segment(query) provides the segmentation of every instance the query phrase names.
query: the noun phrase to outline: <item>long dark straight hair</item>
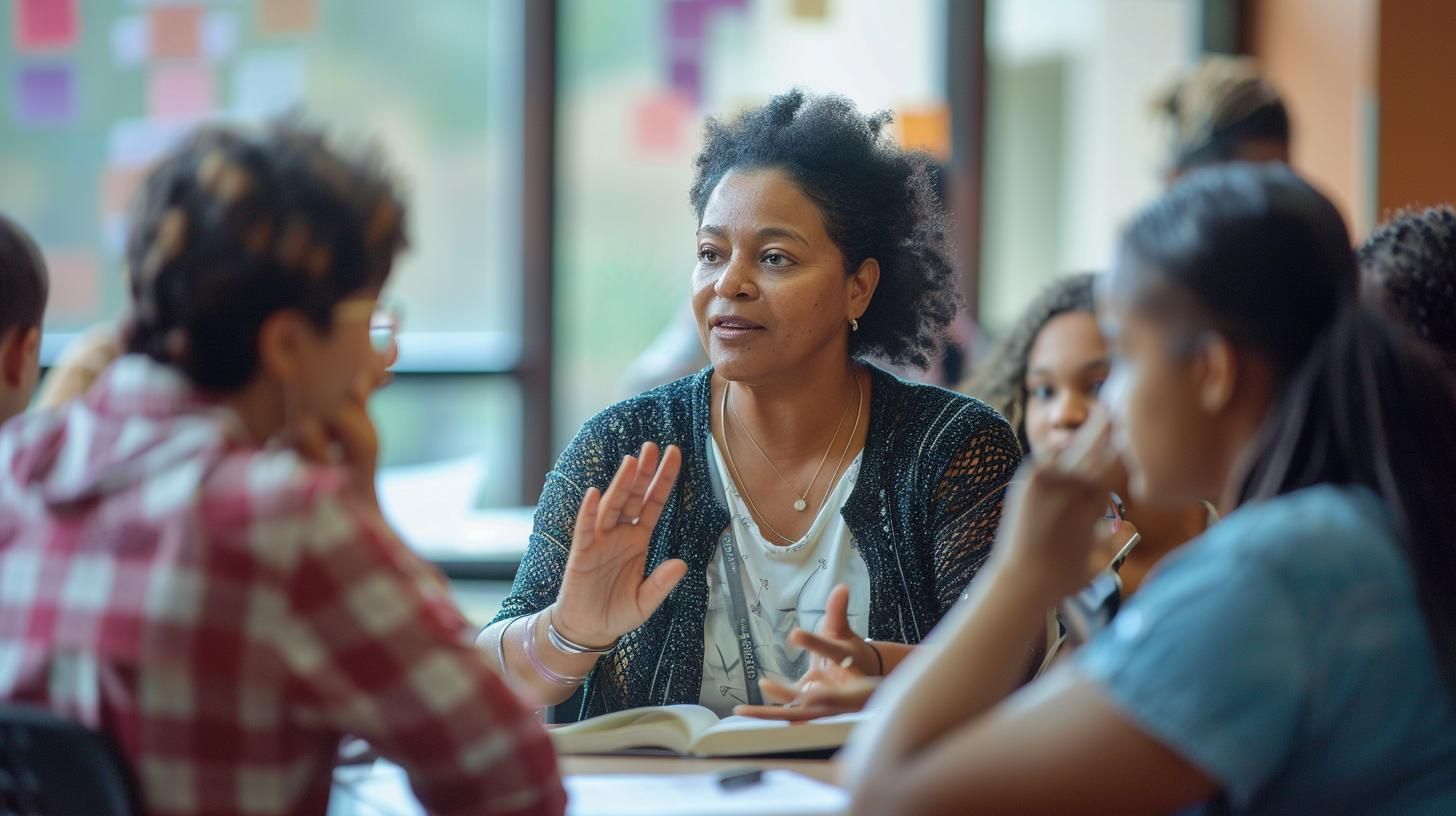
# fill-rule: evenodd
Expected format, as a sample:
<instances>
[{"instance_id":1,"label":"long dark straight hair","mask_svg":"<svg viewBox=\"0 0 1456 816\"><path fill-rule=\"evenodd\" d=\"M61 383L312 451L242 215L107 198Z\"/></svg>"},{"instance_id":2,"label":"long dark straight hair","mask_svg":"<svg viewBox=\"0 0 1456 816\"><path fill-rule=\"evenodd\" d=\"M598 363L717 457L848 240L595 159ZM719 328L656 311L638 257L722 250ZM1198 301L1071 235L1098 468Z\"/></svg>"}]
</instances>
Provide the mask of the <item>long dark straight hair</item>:
<instances>
[{"instance_id":1,"label":"long dark straight hair","mask_svg":"<svg viewBox=\"0 0 1456 816\"><path fill-rule=\"evenodd\" d=\"M1183 301L1207 327L1269 360L1279 376L1279 392L1250 454L1239 497L1240 503L1273 497L1316 484L1363 485L1378 494L1392 514L1447 685L1456 693L1456 458L1456 393L1438 361L1372 312L1356 304L1358 274L1349 236L1337 209L1324 197L1282 165L1234 165L1204 169L1188 176L1136 218L1123 236L1118 270L1135 301Z\"/></svg>"}]
</instances>

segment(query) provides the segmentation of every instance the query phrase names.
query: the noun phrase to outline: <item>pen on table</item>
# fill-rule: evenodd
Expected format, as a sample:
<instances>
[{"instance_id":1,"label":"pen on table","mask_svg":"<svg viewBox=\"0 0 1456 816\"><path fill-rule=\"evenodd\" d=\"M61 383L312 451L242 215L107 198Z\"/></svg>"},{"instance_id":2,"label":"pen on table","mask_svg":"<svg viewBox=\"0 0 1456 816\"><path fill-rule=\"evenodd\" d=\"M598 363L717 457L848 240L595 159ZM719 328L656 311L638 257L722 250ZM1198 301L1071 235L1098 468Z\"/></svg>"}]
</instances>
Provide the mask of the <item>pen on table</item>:
<instances>
[{"instance_id":1,"label":"pen on table","mask_svg":"<svg viewBox=\"0 0 1456 816\"><path fill-rule=\"evenodd\" d=\"M733 790L751 786L761 782L763 773L761 769L753 768L728 769L717 774L719 787L729 790Z\"/></svg>"}]
</instances>

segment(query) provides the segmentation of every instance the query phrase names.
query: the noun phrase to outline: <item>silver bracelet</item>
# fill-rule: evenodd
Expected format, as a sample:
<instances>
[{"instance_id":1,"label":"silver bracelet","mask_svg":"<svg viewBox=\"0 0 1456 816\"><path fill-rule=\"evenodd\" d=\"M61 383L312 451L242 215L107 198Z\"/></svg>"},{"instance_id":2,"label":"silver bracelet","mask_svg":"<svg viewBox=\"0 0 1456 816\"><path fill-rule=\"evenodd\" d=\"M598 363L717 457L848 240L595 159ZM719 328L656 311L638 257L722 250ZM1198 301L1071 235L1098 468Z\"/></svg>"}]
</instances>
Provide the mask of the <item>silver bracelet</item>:
<instances>
[{"instance_id":1,"label":"silver bracelet","mask_svg":"<svg viewBox=\"0 0 1456 816\"><path fill-rule=\"evenodd\" d=\"M562 635L554 625L554 615L553 611L548 610L548 625L547 629L548 639L553 647L562 652L573 655L581 655L585 654L602 655L612 652L620 642L620 637L604 648L589 647L575 642Z\"/></svg>"},{"instance_id":2,"label":"silver bracelet","mask_svg":"<svg viewBox=\"0 0 1456 816\"><path fill-rule=\"evenodd\" d=\"M510 628L524 616L517 616L506 621L504 626L497 641L496 648L496 654L498 661L500 672L502 676L508 676L508 670L506 664L504 647L506 636Z\"/></svg>"},{"instance_id":3,"label":"silver bracelet","mask_svg":"<svg viewBox=\"0 0 1456 816\"><path fill-rule=\"evenodd\" d=\"M541 615L538 611L528 623L528 631L524 643L524 650L528 661L537 674L550 683L563 686L575 686L584 682L588 679L586 675L578 676L566 675L556 671L542 662L535 650L536 632L536 619Z\"/></svg>"}]
</instances>

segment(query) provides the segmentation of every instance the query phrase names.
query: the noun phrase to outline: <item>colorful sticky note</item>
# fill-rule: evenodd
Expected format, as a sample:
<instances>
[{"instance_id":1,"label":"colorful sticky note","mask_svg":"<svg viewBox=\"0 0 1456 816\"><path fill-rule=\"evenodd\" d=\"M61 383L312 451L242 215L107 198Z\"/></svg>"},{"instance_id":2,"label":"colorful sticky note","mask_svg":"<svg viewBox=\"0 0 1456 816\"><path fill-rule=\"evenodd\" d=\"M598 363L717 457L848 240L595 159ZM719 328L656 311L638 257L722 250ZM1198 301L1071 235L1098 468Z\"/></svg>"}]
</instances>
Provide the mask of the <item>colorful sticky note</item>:
<instances>
[{"instance_id":1,"label":"colorful sticky note","mask_svg":"<svg viewBox=\"0 0 1456 816\"><path fill-rule=\"evenodd\" d=\"M951 151L951 118L948 106L939 105L925 108L900 108L896 114L897 140L902 148L925 150L941 162L950 160Z\"/></svg>"},{"instance_id":2,"label":"colorful sticky note","mask_svg":"<svg viewBox=\"0 0 1456 816\"><path fill-rule=\"evenodd\" d=\"M259 30L266 34L295 34L312 32L316 27L318 14L317 0L262 0L259 4Z\"/></svg>"},{"instance_id":3,"label":"colorful sticky note","mask_svg":"<svg viewBox=\"0 0 1456 816\"><path fill-rule=\"evenodd\" d=\"M701 97L701 67L696 60L686 59L673 59L669 69L669 83L671 88L683 94L696 105Z\"/></svg>"},{"instance_id":4,"label":"colorful sticky note","mask_svg":"<svg viewBox=\"0 0 1456 816\"><path fill-rule=\"evenodd\" d=\"M100 305L100 291L99 264L95 252L89 249L73 248L43 248L50 284L47 312L47 317L94 317Z\"/></svg>"},{"instance_id":5,"label":"colorful sticky note","mask_svg":"<svg viewBox=\"0 0 1456 816\"><path fill-rule=\"evenodd\" d=\"M12 90L12 109L14 119L23 125L34 127L63 125L70 122L76 115L77 102L76 81L73 65L67 63L39 64L22 66L13 77Z\"/></svg>"},{"instance_id":6,"label":"colorful sticky note","mask_svg":"<svg viewBox=\"0 0 1456 816\"><path fill-rule=\"evenodd\" d=\"M151 116L164 121L181 121L192 120L211 114L214 109L213 73L206 67L197 65L164 65L155 69L150 78L148 90L149 111Z\"/></svg>"},{"instance_id":7,"label":"colorful sticky note","mask_svg":"<svg viewBox=\"0 0 1456 816\"><path fill-rule=\"evenodd\" d=\"M707 7L701 0L672 0L668 10L667 21L669 37L674 40L687 40L697 44L704 38Z\"/></svg>"},{"instance_id":8,"label":"colorful sticky note","mask_svg":"<svg viewBox=\"0 0 1456 816\"><path fill-rule=\"evenodd\" d=\"M78 39L79 22L76 0L12 0L14 40L19 51L39 51L60 50L72 47Z\"/></svg>"},{"instance_id":9,"label":"colorful sticky note","mask_svg":"<svg viewBox=\"0 0 1456 816\"><path fill-rule=\"evenodd\" d=\"M239 37L238 17L236 13L224 11L212 11L206 15L203 25L203 53L207 59L215 62L227 58L237 49Z\"/></svg>"},{"instance_id":10,"label":"colorful sticky note","mask_svg":"<svg viewBox=\"0 0 1456 816\"><path fill-rule=\"evenodd\" d=\"M135 15L121 17L113 23L110 35L110 41L114 62L121 67L138 67L146 61L151 51L151 32L145 18Z\"/></svg>"},{"instance_id":11,"label":"colorful sticky note","mask_svg":"<svg viewBox=\"0 0 1456 816\"><path fill-rule=\"evenodd\" d=\"M202 51L203 29L203 8L195 5L166 5L153 7L148 10L151 53L154 58L196 59Z\"/></svg>"},{"instance_id":12,"label":"colorful sticky note","mask_svg":"<svg viewBox=\"0 0 1456 816\"><path fill-rule=\"evenodd\" d=\"M104 171L101 184L101 216L105 218L122 215L128 211L150 169L149 165L108 165Z\"/></svg>"},{"instance_id":13,"label":"colorful sticky note","mask_svg":"<svg viewBox=\"0 0 1456 816\"><path fill-rule=\"evenodd\" d=\"M306 79L305 63L300 52L295 51L252 52L240 60L232 76L230 106L232 114L245 119L266 119L288 111L303 102Z\"/></svg>"},{"instance_id":14,"label":"colorful sticky note","mask_svg":"<svg viewBox=\"0 0 1456 816\"><path fill-rule=\"evenodd\" d=\"M791 16L803 20L821 22L829 17L829 0L792 0L790 7Z\"/></svg>"},{"instance_id":15,"label":"colorful sticky note","mask_svg":"<svg viewBox=\"0 0 1456 816\"><path fill-rule=\"evenodd\" d=\"M685 136L694 112L693 101L683 94L670 91L654 95L638 103L633 110L631 127L634 144L638 152L644 155L670 157L677 161L685 145Z\"/></svg>"}]
</instances>

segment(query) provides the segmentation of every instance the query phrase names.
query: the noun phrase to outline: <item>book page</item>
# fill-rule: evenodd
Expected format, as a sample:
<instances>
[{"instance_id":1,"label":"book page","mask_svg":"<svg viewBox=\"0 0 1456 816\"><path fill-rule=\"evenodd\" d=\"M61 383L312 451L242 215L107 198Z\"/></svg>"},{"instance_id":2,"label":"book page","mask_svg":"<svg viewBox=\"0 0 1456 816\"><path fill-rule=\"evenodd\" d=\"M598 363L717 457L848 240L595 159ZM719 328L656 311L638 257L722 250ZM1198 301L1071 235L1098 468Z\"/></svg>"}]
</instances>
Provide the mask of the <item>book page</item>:
<instances>
[{"instance_id":1,"label":"book page","mask_svg":"<svg viewBox=\"0 0 1456 816\"><path fill-rule=\"evenodd\" d=\"M629 709L550 729L550 735L557 750L563 753L602 753L641 747L660 747L682 754L688 752L694 736L707 730L718 723L718 717L709 709L694 705L676 705Z\"/></svg>"},{"instance_id":2,"label":"book page","mask_svg":"<svg viewBox=\"0 0 1456 816\"><path fill-rule=\"evenodd\" d=\"M700 734L690 747L695 755L708 756L760 755L837 748L841 746L857 724L868 717L867 712L852 712L799 723L734 716L723 719Z\"/></svg>"}]
</instances>

